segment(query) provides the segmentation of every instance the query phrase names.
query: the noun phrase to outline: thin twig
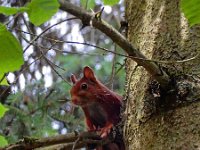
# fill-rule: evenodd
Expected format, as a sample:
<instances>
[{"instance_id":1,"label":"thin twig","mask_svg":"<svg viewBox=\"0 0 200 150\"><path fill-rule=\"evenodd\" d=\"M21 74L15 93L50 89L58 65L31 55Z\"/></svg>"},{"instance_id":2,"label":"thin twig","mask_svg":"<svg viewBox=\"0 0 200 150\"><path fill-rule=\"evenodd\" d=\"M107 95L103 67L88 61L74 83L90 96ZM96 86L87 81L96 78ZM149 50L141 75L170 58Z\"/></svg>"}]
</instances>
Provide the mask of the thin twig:
<instances>
[{"instance_id":1,"label":"thin twig","mask_svg":"<svg viewBox=\"0 0 200 150\"><path fill-rule=\"evenodd\" d=\"M77 144L80 140L80 137L78 137L75 141L73 145L72 150L75 150L75 148Z\"/></svg>"},{"instance_id":2,"label":"thin twig","mask_svg":"<svg viewBox=\"0 0 200 150\"><path fill-rule=\"evenodd\" d=\"M61 76L60 73L55 69L53 65L56 65L48 59L46 57L42 51L40 51L46 61L55 73L64 81L69 85L72 86L69 81L67 81L63 76L62 78L62 74Z\"/></svg>"},{"instance_id":3,"label":"thin twig","mask_svg":"<svg viewBox=\"0 0 200 150\"><path fill-rule=\"evenodd\" d=\"M50 29L57 25L58 25L64 22L76 19L78 18L72 17L74 18L69 18L58 22L54 24L53 25L48 27L44 30L37 36L32 40L31 40L29 45L23 50L23 52L24 54L26 50L30 47L32 43L36 41L38 38L39 40L40 35L41 36Z\"/></svg>"},{"instance_id":4,"label":"thin twig","mask_svg":"<svg viewBox=\"0 0 200 150\"><path fill-rule=\"evenodd\" d=\"M199 54L196 55L190 58L181 60L176 60L172 61L166 60L168 61L160 60L153 59L141 58L137 57L129 56L125 54L115 52L99 46L84 42L68 41L63 40L59 40L51 38L40 36L40 38L43 38L49 40L56 41L58 43L62 43L77 44L84 45L100 49L101 50L111 53L116 54L116 55L128 58L137 59L142 61L153 62L158 63L169 64L184 63L194 60L198 58ZM35 34L32 34L22 30L18 29L16 29L24 33L36 36ZM66 51L66 53L72 53L77 54L77 53ZM56 49L58 51L62 51L60 50ZM65 52L64 50L63 52Z\"/></svg>"},{"instance_id":5,"label":"thin twig","mask_svg":"<svg viewBox=\"0 0 200 150\"><path fill-rule=\"evenodd\" d=\"M113 91L113 83L115 75L116 65L116 55L118 54L114 54L112 61L112 68L111 75L109 81L109 86ZM116 52L116 48L117 48L115 43L114 46L114 52Z\"/></svg>"},{"instance_id":6,"label":"thin twig","mask_svg":"<svg viewBox=\"0 0 200 150\"><path fill-rule=\"evenodd\" d=\"M32 45L34 45L38 47L39 47L39 49L41 53L42 57L43 56L46 61L50 66L55 73L64 81L69 85L72 86L70 83L71 82L68 82L64 77L63 78L61 74L60 76L60 73L52 66L54 65L60 69L65 70L65 69L58 66L52 62L48 59L46 57L42 50L40 50L40 47L33 43L30 43L25 37L24 39L25 41ZM49 48L45 48L47 49L46 53L53 48L53 47L56 42L56 40L53 45Z\"/></svg>"}]
</instances>

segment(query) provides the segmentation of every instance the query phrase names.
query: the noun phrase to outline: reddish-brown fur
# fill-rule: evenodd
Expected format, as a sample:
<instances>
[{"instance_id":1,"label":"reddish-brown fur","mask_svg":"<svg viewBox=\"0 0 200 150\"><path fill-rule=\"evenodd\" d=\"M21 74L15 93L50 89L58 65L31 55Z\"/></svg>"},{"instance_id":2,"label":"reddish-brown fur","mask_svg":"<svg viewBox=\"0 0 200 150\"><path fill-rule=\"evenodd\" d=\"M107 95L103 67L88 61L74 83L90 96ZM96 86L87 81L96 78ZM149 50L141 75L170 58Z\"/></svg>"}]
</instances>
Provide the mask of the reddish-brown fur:
<instances>
[{"instance_id":1,"label":"reddish-brown fur","mask_svg":"<svg viewBox=\"0 0 200 150\"><path fill-rule=\"evenodd\" d=\"M96 131L96 130L100 131L101 135L102 138L107 136L110 132L111 128L115 125L120 122L120 109L122 105L122 97L116 93L110 90L99 81L95 76L93 71L90 67L86 66L83 70L83 76L79 81L73 74L71 77L71 81L73 82L73 86L70 92L72 100L73 103L77 105L81 106L85 114L86 119L86 123L89 131ZM122 144L120 145L113 142L114 143L107 144L106 146L97 148L99 150L124 150L124 145Z\"/></svg>"}]
</instances>

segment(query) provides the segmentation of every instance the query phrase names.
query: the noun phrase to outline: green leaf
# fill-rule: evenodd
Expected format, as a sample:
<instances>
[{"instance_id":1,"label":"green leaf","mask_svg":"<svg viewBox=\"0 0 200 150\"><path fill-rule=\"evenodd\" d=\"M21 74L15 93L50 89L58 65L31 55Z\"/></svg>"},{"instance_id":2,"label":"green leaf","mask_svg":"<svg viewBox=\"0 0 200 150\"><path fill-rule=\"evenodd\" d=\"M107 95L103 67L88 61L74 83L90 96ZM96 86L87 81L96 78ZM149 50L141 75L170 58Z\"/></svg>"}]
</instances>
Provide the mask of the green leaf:
<instances>
[{"instance_id":1,"label":"green leaf","mask_svg":"<svg viewBox=\"0 0 200 150\"><path fill-rule=\"evenodd\" d=\"M4 73L1 73L0 71L0 85L8 85L6 78L5 76L4 78Z\"/></svg>"},{"instance_id":2,"label":"green leaf","mask_svg":"<svg viewBox=\"0 0 200 150\"><path fill-rule=\"evenodd\" d=\"M8 108L4 107L0 102L0 118L4 116L5 112L8 111Z\"/></svg>"},{"instance_id":3,"label":"green leaf","mask_svg":"<svg viewBox=\"0 0 200 150\"><path fill-rule=\"evenodd\" d=\"M2 79L2 75L5 73L13 71L18 70L23 63L24 63L23 58L23 51L21 46L19 42L6 28L3 24L0 24L0 61L0 68L1 68L0 72L0 76Z\"/></svg>"},{"instance_id":4,"label":"green leaf","mask_svg":"<svg viewBox=\"0 0 200 150\"><path fill-rule=\"evenodd\" d=\"M28 8L24 7L10 7L0 6L0 13L2 13L6 15L11 15L15 14L19 12L24 12L28 10Z\"/></svg>"},{"instance_id":5,"label":"green leaf","mask_svg":"<svg viewBox=\"0 0 200 150\"><path fill-rule=\"evenodd\" d=\"M0 147L2 147L8 145L8 143L6 139L2 136L0 134Z\"/></svg>"},{"instance_id":6,"label":"green leaf","mask_svg":"<svg viewBox=\"0 0 200 150\"><path fill-rule=\"evenodd\" d=\"M197 24L199 24L200 22L200 0L182 0L181 3L181 8L183 12L185 15L185 16L188 20L190 24L190 26Z\"/></svg>"},{"instance_id":7,"label":"green leaf","mask_svg":"<svg viewBox=\"0 0 200 150\"><path fill-rule=\"evenodd\" d=\"M59 4L57 0L32 0L31 3L29 3L27 7L30 9L27 11L31 22L35 25L38 26L49 20L58 10L59 8Z\"/></svg>"},{"instance_id":8,"label":"green leaf","mask_svg":"<svg viewBox=\"0 0 200 150\"><path fill-rule=\"evenodd\" d=\"M108 5L112 6L118 3L120 1L118 0L103 0L104 5Z\"/></svg>"},{"instance_id":9,"label":"green leaf","mask_svg":"<svg viewBox=\"0 0 200 150\"><path fill-rule=\"evenodd\" d=\"M93 9L95 5L95 0L80 0L82 6L86 7L87 9L91 9L89 8Z\"/></svg>"}]
</instances>

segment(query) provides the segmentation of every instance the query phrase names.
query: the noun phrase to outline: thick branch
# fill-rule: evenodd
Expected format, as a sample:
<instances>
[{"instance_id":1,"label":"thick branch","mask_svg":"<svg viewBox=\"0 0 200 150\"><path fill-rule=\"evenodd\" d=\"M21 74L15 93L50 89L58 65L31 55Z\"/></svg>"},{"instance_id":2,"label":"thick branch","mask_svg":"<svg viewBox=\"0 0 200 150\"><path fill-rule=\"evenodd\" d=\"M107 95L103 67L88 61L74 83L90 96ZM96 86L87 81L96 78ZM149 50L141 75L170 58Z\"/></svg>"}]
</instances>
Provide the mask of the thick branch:
<instances>
[{"instance_id":1,"label":"thick branch","mask_svg":"<svg viewBox=\"0 0 200 150\"><path fill-rule=\"evenodd\" d=\"M154 62L145 61L146 58L141 52L134 48L132 44L121 34L114 28L104 21L105 20L95 18L95 14L91 13L88 12L80 7L76 7L78 6L72 4L65 0L59 0L60 5L62 6L59 8L81 19L84 25L90 25L92 22L92 26L98 29L104 33L109 37L117 44L130 56L132 56L131 58L140 65L144 67L152 76L155 79L160 83L161 87L165 88L166 87L169 85L170 79L168 75Z\"/></svg>"},{"instance_id":2,"label":"thick branch","mask_svg":"<svg viewBox=\"0 0 200 150\"><path fill-rule=\"evenodd\" d=\"M71 150L73 147L76 148L82 148L87 146L87 144L95 144L99 145L108 143L109 141L109 139L102 139L94 132L84 132L80 134L75 133L71 133L64 135L60 135L52 137L48 137L39 139L25 138L21 141L17 143L13 144L10 145L5 148L1 149L4 150L15 150L24 149L29 150L37 148L53 146L54 145L57 147L64 147L66 150L69 149Z\"/></svg>"}]
</instances>

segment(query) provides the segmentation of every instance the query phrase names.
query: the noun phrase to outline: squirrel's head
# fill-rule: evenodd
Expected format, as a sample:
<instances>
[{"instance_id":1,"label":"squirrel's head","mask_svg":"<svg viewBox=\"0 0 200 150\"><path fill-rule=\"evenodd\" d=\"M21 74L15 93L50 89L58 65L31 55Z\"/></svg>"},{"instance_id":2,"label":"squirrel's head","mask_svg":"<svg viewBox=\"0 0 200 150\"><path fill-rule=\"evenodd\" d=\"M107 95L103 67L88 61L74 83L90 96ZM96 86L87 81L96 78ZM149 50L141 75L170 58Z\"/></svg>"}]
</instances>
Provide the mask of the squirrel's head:
<instances>
[{"instance_id":1,"label":"squirrel's head","mask_svg":"<svg viewBox=\"0 0 200 150\"><path fill-rule=\"evenodd\" d=\"M74 74L71 75L71 80L73 84L73 86L71 90L70 91L72 102L77 105L83 106L88 104L94 100L95 100L95 93L97 80L92 69L90 67L86 66L83 70L83 76L79 81Z\"/></svg>"}]
</instances>

